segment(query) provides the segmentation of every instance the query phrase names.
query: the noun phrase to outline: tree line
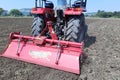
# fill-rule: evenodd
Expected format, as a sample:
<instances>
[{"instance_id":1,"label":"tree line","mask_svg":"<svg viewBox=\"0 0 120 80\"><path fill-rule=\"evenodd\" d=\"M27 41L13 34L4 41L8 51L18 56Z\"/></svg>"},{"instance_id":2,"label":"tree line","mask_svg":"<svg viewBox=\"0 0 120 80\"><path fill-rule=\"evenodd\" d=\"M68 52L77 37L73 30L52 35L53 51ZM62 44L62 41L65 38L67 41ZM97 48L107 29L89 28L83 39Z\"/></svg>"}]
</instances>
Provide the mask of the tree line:
<instances>
[{"instance_id":1,"label":"tree line","mask_svg":"<svg viewBox=\"0 0 120 80\"><path fill-rule=\"evenodd\" d=\"M120 18L120 11L108 12L107 12L103 10L98 10L97 13L92 14L88 15L90 14L86 14L86 17L94 17L107 18L115 17L116 18Z\"/></svg>"},{"instance_id":2,"label":"tree line","mask_svg":"<svg viewBox=\"0 0 120 80\"><path fill-rule=\"evenodd\" d=\"M6 11L2 8L0 8L0 16L15 16L16 17L21 16L25 16L22 12L17 9L12 9L7 13L4 12ZM32 15L27 15L30 16Z\"/></svg>"},{"instance_id":3,"label":"tree line","mask_svg":"<svg viewBox=\"0 0 120 80\"><path fill-rule=\"evenodd\" d=\"M113 17L120 18L120 11L108 12L103 11L105 10L100 11L102 10L98 10L97 14L95 16L103 18L108 18Z\"/></svg>"}]
</instances>

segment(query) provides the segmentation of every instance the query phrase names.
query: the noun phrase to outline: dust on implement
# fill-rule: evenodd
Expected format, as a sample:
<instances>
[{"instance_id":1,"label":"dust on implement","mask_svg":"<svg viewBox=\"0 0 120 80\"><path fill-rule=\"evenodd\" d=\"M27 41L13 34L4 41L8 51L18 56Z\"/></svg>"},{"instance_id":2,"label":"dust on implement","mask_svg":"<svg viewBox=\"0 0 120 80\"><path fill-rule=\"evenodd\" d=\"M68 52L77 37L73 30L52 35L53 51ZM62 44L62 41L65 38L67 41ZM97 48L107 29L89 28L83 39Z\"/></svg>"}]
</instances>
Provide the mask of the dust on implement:
<instances>
[{"instance_id":1,"label":"dust on implement","mask_svg":"<svg viewBox=\"0 0 120 80\"><path fill-rule=\"evenodd\" d=\"M41 0L42 5L43 3L42 7L38 7L37 4L37 0L35 2L35 8L32 9L31 13L35 16L33 21L32 30L32 36L25 36L20 33L21 32L17 33L15 32L10 34L10 42L8 46L2 54L1 56L14 59L20 60L36 64L54 68L78 74L80 74L80 69L82 60L81 60L83 53L83 42L84 42L87 31L87 27L85 24L85 20L84 15L85 14L81 13L86 11L86 1L88 0L79 0L75 1L73 5L71 7L71 0L69 4L70 6L66 8L66 10L65 11L66 2L61 0L58 0L59 6L56 12L57 17L55 17L53 8L54 6L52 2L44 0Z\"/></svg>"}]
</instances>

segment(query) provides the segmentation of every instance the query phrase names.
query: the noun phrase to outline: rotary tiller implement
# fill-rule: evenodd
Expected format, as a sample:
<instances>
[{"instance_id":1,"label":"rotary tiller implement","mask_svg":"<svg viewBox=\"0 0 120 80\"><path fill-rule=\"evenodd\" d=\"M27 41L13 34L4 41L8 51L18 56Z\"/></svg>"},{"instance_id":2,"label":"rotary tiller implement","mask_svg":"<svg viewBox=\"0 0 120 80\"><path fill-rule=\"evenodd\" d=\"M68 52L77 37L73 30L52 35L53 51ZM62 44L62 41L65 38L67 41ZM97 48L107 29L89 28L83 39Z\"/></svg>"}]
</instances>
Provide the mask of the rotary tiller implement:
<instances>
[{"instance_id":1,"label":"rotary tiller implement","mask_svg":"<svg viewBox=\"0 0 120 80\"><path fill-rule=\"evenodd\" d=\"M79 74L80 72L80 57L82 54L82 45L83 45L82 43L78 43L65 41L56 40L46 39L46 37L34 37L24 36L17 33L11 33L10 38L10 43L7 48L3 53L1 56L14 59L20 60L32 63L49 67L51 67L53 68L62 70Z\"/></svg>"}]
</instances>

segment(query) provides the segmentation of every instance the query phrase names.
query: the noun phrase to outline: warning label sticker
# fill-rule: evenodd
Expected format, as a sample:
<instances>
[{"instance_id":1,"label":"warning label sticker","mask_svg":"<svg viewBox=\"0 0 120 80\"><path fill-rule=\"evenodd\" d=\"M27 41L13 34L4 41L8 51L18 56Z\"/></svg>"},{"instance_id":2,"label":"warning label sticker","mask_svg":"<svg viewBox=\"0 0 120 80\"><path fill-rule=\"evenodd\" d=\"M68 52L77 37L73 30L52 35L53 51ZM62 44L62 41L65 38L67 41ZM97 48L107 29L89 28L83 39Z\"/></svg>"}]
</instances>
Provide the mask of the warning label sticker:
<instances>
[{"instance_id":1,"label":"warning label sticker","mask_svg":"<svg viewBox=\"0 0 120 80\"><path fill-rule=\"evenodd\" d=\"M32 51L32 49L29 53L32 58L38 58L47 59L49 62L49 56L53 55L50 53L52 52L42 51Z\"/></svg>"}]
</instances>

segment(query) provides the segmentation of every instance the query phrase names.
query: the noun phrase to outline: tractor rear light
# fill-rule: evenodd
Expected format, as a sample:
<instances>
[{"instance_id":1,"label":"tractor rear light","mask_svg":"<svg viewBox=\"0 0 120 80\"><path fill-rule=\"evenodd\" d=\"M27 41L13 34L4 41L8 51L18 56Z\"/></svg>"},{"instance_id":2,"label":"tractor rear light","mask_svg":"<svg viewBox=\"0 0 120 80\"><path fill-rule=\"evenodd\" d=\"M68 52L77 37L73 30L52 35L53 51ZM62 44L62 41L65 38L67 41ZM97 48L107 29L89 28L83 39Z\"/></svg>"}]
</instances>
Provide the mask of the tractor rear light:
<instances>
[{"instance_id":1,"label":"tractor rear light","mask_svg":"<svg viewBox=\"0 0 120 80\"><path fill-rule=\"evenodd\" d=\"M68 8L67 6L66 10L70 10L69 6Z\"/></svg>"},{"instance_id":2,"label":"tractor rear light","mask_svg":"<svg viewBox=\"0 0 120 80\"><path fill-rule=\"evenodd\" d=\"M83 9L79 8L75 8L74 10L77 11L81 11Z\"/></svg>"},{"instance_id":3,"label":"tractor rear light","mask_svg":"<svg viewBox=\"0 0 120 80\"><path fill-rule=\"evenodd\" d=\"M32 8L32 11L36 11L38 9L36 8Z\"/></svg>"}]
</instances>

